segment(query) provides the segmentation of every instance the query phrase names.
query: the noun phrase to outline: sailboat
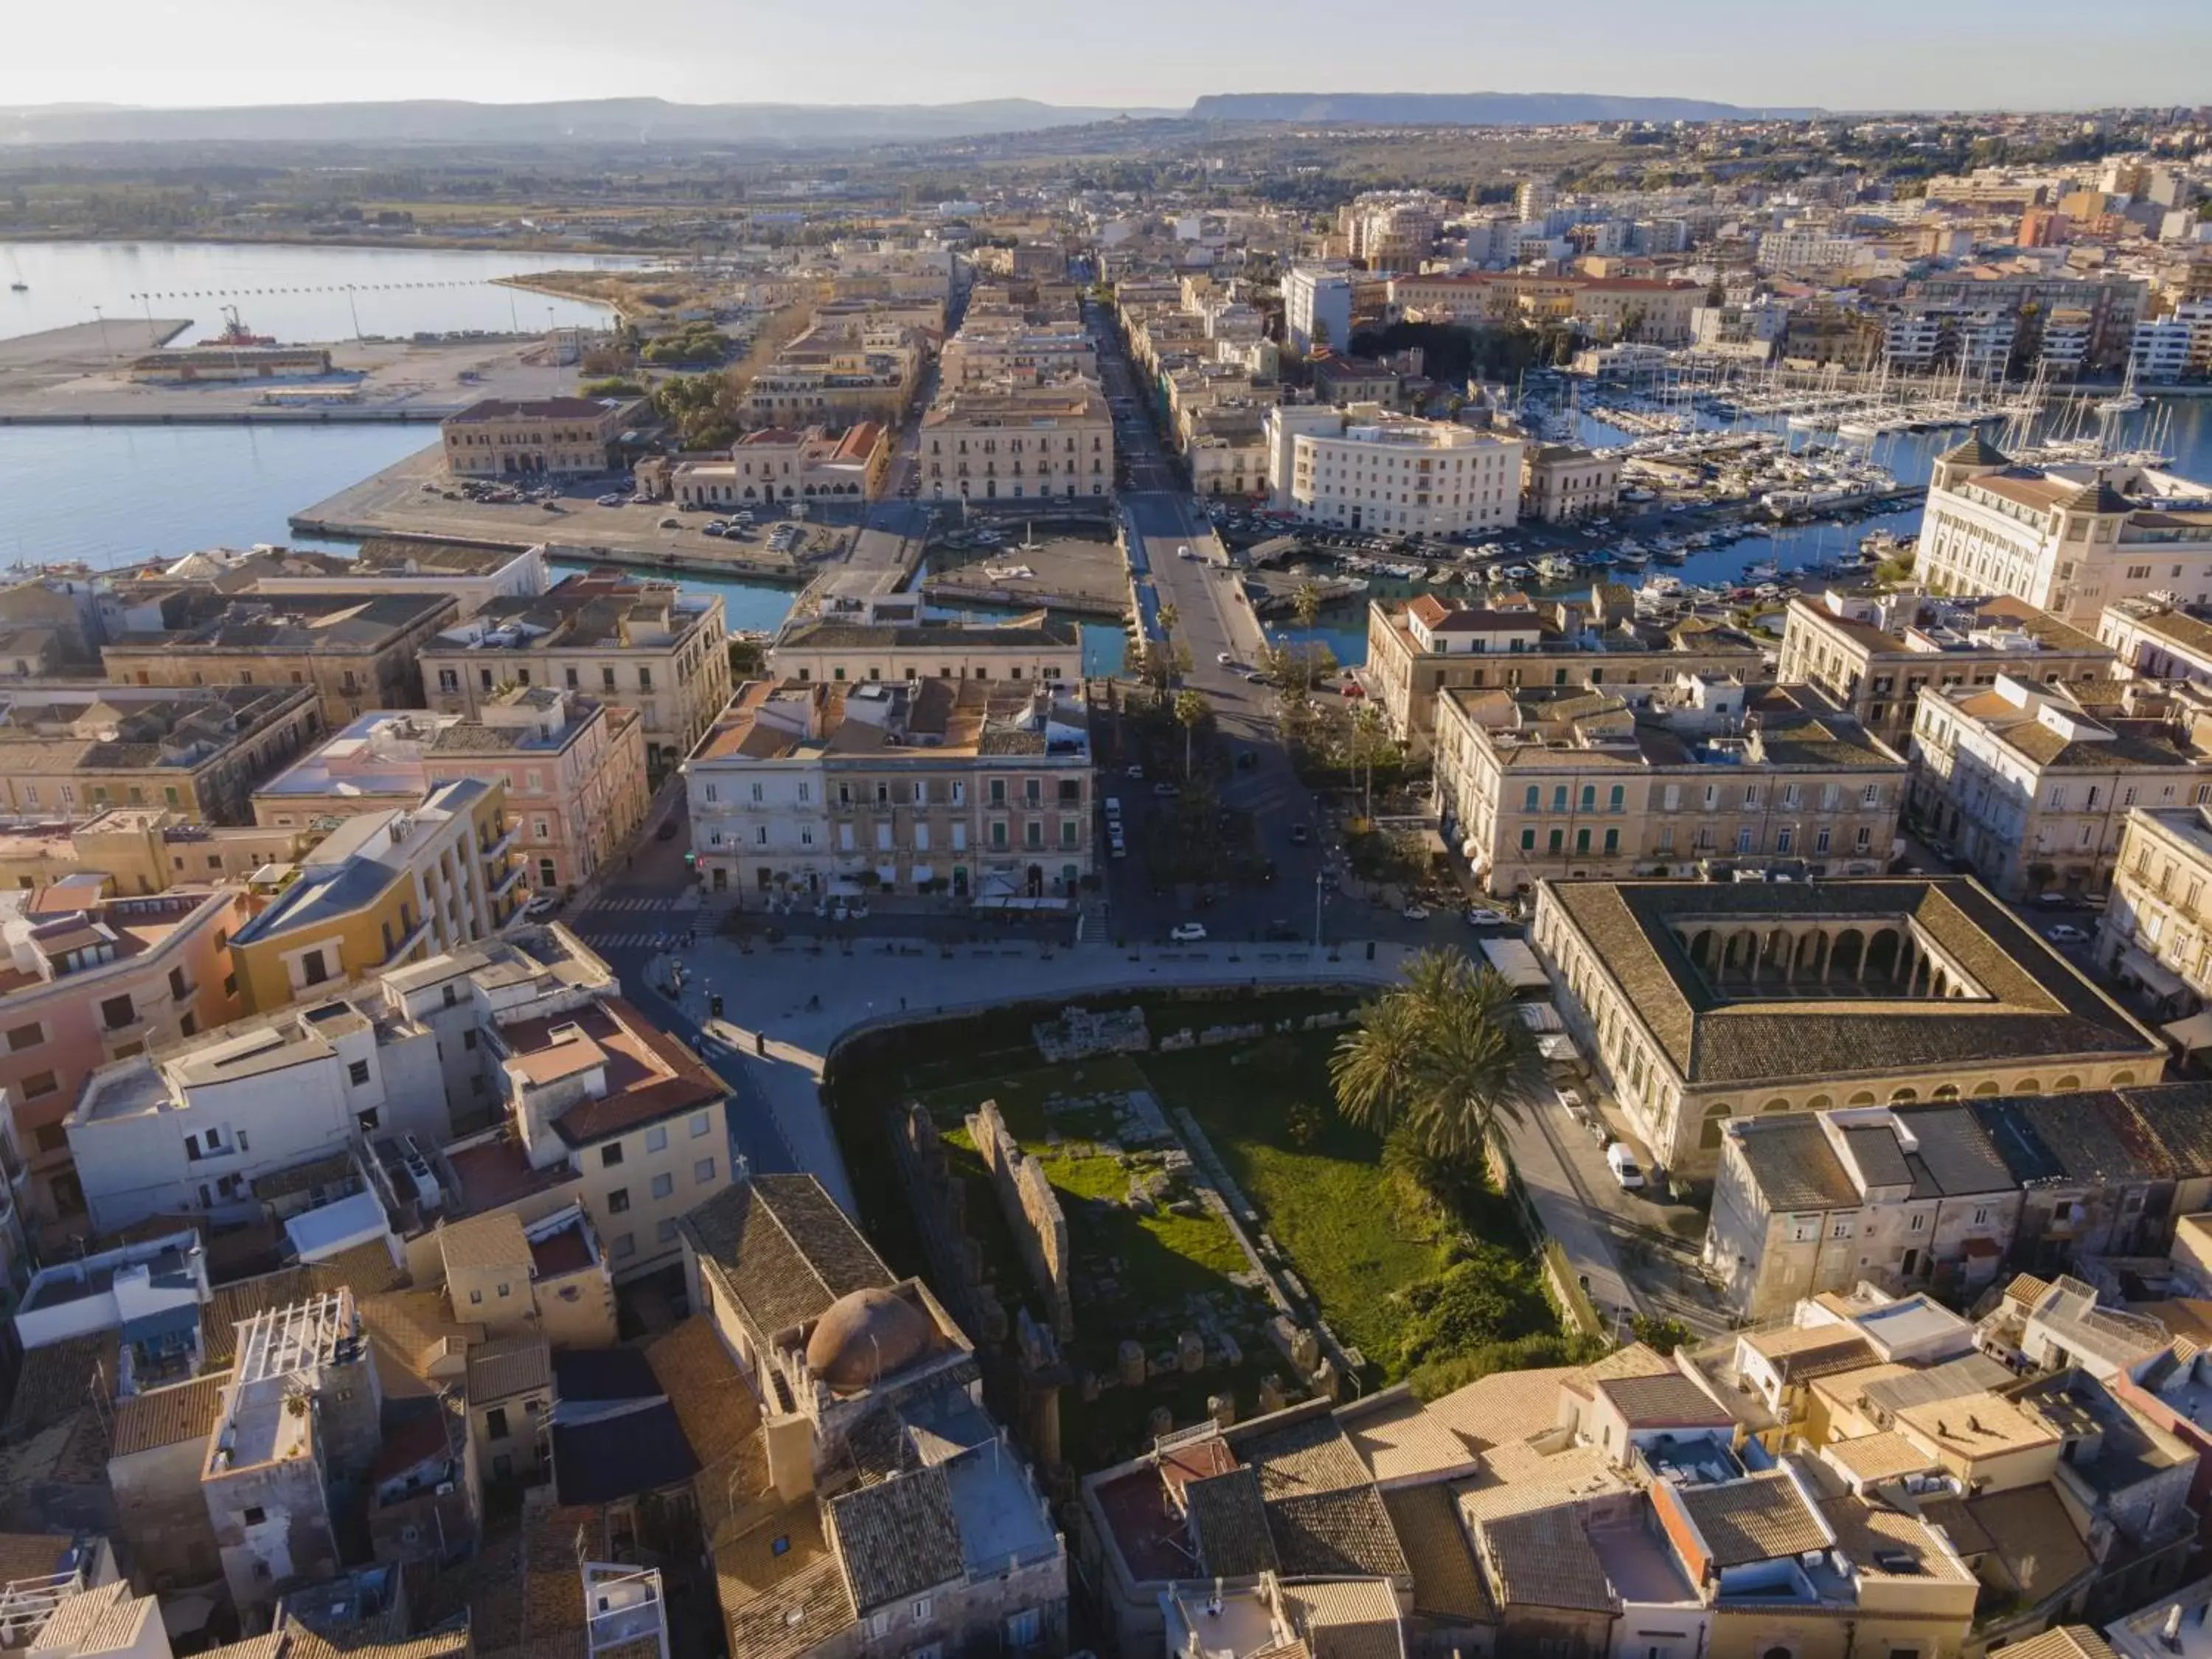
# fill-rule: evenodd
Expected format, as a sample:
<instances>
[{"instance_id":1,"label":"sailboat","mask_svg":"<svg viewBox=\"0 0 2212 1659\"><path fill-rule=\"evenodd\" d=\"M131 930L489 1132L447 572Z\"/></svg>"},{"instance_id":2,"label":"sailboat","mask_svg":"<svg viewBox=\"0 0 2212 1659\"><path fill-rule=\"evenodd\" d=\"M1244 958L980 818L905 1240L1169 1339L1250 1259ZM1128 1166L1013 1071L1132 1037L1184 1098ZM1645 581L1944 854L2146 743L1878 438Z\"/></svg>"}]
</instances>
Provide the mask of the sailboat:
<instances>
[{"instance_id":1,"label":"sailboat","mask_svg":"<svg viewBox=\"0 0 2212 1659\"><path fill-rule=\"evenodd\" d=\"M2099 401L2095 406L2100 415L2118 415L2134 412L2145 407L2146 399L2136 388L2136 368L2132 355L2126 366L2122 389L2113 396Z\"/></svg>"},{"instance_id":2,"label":"sailboat","mask_svg":"<svg viewBox=\"0 0 2212 1659\"><path fill-rule=\"evenodd\" d=\"M23 278L18 263L12 253L9 258L11 277L9 285L11 291L20 293L28 291L29 285Z\"/></svg>"}]
</instances>

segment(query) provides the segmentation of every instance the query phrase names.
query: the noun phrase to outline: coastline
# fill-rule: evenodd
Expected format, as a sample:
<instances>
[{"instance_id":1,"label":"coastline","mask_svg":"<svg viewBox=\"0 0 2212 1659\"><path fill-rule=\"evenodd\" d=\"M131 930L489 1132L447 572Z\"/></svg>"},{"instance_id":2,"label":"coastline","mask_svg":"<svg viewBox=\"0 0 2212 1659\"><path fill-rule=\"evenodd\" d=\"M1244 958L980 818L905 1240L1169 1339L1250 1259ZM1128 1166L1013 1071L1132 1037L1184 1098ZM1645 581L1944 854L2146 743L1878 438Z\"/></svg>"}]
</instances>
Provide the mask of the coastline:
<instances>
[{"instance_id":1,"label":"coastline","mask_svg":"<svg viewBox=\"0 0 2212 1659\"><path fill-rule=\"evenodd\" d=\"M411 233L404 238L331 237L289 234L256 234L241 231L204 232L165 231L159 234L88 234L64 230L0 230L0 244L79 244L89 246L173 245L329 247L368 251L510 252L635 259L647 263L692 257L694 250L680 247L639 249L627 246L580 246L573 242L502 239L498 240Z\"/></svg>"}]
</instances>

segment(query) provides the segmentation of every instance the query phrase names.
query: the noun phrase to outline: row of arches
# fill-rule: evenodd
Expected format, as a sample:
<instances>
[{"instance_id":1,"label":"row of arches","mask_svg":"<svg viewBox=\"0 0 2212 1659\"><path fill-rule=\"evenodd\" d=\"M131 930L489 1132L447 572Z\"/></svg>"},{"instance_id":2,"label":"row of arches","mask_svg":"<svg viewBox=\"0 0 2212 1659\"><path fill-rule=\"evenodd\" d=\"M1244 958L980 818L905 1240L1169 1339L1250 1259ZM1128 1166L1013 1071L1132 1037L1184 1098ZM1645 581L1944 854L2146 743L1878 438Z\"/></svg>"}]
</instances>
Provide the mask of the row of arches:
<instances>
[{"instance_id":1,"label":"row of arches","mask_svg":"<svg viewBox=\"0 0 2212 1659\"><path fill-rule=\"evenodd\" d=\"M1869 985L1913 998L1965 998L1978 991L1923 945L1911 928L1901 922L1869 926L1832 922L1790 927L1695 927L1678 935L1692 963L1715 988L1803 986L1808 988Z\"/></svg>"},{"instance_id":2,"label":"row of arches","mask_svg":"<svg viewBox=\"0 0 2212 1659\"><path fill-rule=\"evenodd\" d=\"M1914 1086L1900 1086L1883 1093L1864 1088L1839 1099L1827 1093L1817 1093L1800 1100L1781 1096L1771 1097L1756 1107L1756 1115L1829 1110L1838 1107L1856 1108L1884 1104L1899 1105L1957 1100L1961 1098L2040 1095L2045 1091L2040 1077L2028 1076L2008 1085L1996 1079L1977 1081L1969 1091L1951 1084L1936 1085L1924 1096ZM1719 1100L1703 1108L1700 1146L1708 1150L1718 1148L1727 1123L1739 1115L1736 1103ZM2060 1095L2091 1087L2125 1087L2138 1081L2132 1069L2121 1068L2101 1084L2090 1083L2076 1073L2060 1073L2051 1082L2049 1092Z\"/></svg>"}]
</instances>

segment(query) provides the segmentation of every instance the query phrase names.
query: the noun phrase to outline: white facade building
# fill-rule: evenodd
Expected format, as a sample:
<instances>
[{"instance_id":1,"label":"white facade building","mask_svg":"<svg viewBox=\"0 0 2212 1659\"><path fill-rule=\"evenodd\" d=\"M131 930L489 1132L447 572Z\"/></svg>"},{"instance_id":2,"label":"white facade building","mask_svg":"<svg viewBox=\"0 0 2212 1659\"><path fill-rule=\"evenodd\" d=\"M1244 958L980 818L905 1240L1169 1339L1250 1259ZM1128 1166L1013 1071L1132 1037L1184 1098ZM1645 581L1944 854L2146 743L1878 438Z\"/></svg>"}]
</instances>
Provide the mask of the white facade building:
<instances>
[{"instance_id":1,"label":"white facade building","mask_svg":"<svg viewBox=\"0 0 2212 1659\"><path fill-rule=\"evenodd\" d=\"M1301 354L1310 353L1318 341L1340 350L1348 349L1352 322L1352 286L1351 276L1342 269L1304 265L1296 267L1284 276L1281 287L1285 312L1285 331L1291 345Z\"/></svg>"},{"instance_id":2,"label":"white facade building","mask_svg":"<svg viewBox=\"0 0 2212 1659\"><path fill-rule=\"evenodd\" d=\"M1267 426L1273 506L1311 520L1348 527L1408 534L1447 535L1510 527L1517 521L1522 479L1522 441L1455 424L1391 415L1376 404L1358 404L1341 410L1286 406L1269 410Z\"/></svg>"}]
</instances>

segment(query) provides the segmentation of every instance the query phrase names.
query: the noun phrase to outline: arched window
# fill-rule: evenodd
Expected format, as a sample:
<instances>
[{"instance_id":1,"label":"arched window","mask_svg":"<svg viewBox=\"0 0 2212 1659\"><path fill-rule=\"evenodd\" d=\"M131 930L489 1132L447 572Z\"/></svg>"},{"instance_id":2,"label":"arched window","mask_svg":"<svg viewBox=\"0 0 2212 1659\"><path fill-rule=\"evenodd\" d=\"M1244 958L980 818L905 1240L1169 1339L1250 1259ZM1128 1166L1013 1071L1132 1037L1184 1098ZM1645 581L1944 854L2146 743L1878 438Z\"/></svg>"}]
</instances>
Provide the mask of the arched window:
<instances>
[{"instance_id":1,"label":"arched window","mask_svg":"<svg viewBox=\"0 0 2212 1659\"><path fill-rule=\"evenodd\" d=\"M1892 1103L1906 1103L1917 1100L1917 1091L1908 1086L1893 1091L1890 1098Z\"/></svg>"},{"instance_id":2,"label":"arched window","mask_svg":"<svg viewBox=\"0 0 2212 1659\"><path fill-rule=\"evenodd\" d=\"M2110 1080L2111 1085L2115 1087L2132 1085L2136 1080L2131 1069L2123 1069L2113 1073Z\"/></svg>"},{"instance_id":3,"label":"arched window","mask_svg":"<svg viewBox=\"0 0 2212 1659\"><path fill-rule=\"evenodd\" d=\"M1790 1107L1790 1102L1785 1097L1775 1097L1766 1102L1761 1108L1761 1115L1787 1112Z\"/></svg>"},{"instance_id":4,"label":"arched window","mask_svg":"<svg viewBox=\"0 0 2212 1659\"><path fill-rule=\"evenodd\" d=\"M1732 1115L1732 1103L1723 1102L1715 1103L1707 1109L1701 1127L1699 1147L1707 1151L1717 1148L1721 1145L1726 1125Z\"/></svg>"},{"instance_id":5,"label":"arched window","mask_svg":"<svg viewBox=\"0 0 2212 1659\"><path fill-rule=\"evenodd\" d=\"M1806 1103L1806 1110L1816 1112L1829 1109L1832 1104L1832 1097L1825 1094L1820 1094L1810 1097Z\"/></svg>"},{"instance_id":6,"label":"arched window","mask_svg":"<svg viewBox=\"0 0 2212 1659\"><path fill-rule=\"evenodd\" d=\"M2025 1095L2040 1093L2041 1087L2039 1079L2029 1077L2020 1081L2014 1087L2014 1092Z\"/></svg>"},{"instance_id":7,"label":"arched window","mask_svg":"<svg viewBox=\"0 0 2212 1659\"><path fill-rule=\"evenodd\" d=\"M1852 1106L1876 1104L1876 1098L1873 1091L1863 1090L1853 1094L1847 1103Z\"/></svg>"},{"instance_id":8,"label":"arched window","mask_svg":"<svg viewBox=\"0 0 2212 1659\"><path fill-rule=\"evenodd\" d=\"M1961 1091L1958 1085L1947 1084L1937 1087L1933 1092L1933 1098L1942 1100L1959 1098Z\"/></svg>"},{"instance_id":9,"label":"arched window","mask_svg":"<svg viewBox=\"0 0 2212 1659\"><path fill-rule=\"evenodd\" d=\"M1995 1079L1985 1079L1975 1085L1972 1092L1976 1097L1996 1096L2002 1093L2002 1085Z\"/></svg>"},{"instance_id":10,"label":"arched window","mask_svg":"<svg viewBox=\"0 0 2212 1659\"><path fill-rule=\"evenodd\" d=\"M2081 1086L2080 1079L2077 1075L2069 1074L2059 1077L2052 1085L2054 1092L2063 1092L2078 1090ZM2114 1081L2118 1082L2127 1079L2116 1075Z\"/></svg>"}]
</instances>

